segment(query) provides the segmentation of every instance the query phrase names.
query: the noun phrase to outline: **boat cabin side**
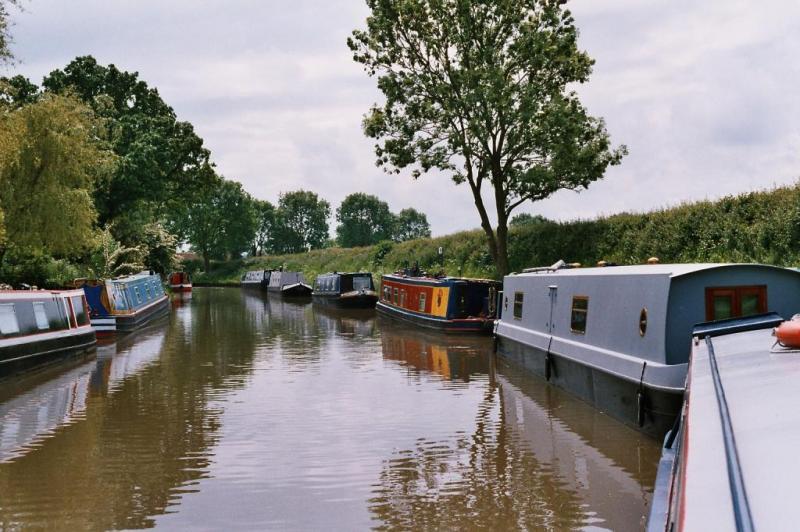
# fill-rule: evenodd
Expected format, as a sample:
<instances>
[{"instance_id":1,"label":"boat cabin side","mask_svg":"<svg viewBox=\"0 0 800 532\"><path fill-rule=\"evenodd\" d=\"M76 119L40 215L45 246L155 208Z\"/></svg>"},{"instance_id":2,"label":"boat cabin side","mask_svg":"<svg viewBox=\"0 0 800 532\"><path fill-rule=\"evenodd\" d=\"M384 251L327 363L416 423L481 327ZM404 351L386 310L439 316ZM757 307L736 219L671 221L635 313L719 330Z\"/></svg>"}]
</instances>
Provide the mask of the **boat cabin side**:
<instances>
[{"instance_id":1,"label":"boat cabin side","mask_svg":"<svg viewBox=\"0 0 800 532\"><path fill-rule=\"evenodd\" d=\"M357 291L375 291L374 282L370 273L330 273L317 276L314 286L314 295L337 295L349 292Z\"/></svg>"},{"instance_id":2,"label":"boat cabin side","mask_svg":"<svg viewBox=\"0 0 800 532\"><path fill-rule=\"evenodd\" d=\"M685 364L689 356L692 327L697 323L770 311L790 316L799 309L796 303L800 294L800 274L788 269L759 265L650 265L644 266L592 268L529 273L506 276L501 319L497 334L540 348L547 348L551 337L564 344L563 349L587 356L593 351L633 357L661 364Z\"/></svg>"},{"instance_id":3,"label":"boat cabin side","mask_svg":"<svg viewBox=\"0 0 800 532\"><path fill-rule=\"evenodd\" d=\"M241 277L241 282L246 284L253 283L260 283L269 280L271 270L255 270L253 271L248 271Z\"/></svg>"},{"instance_id":4,"label":"boat cabin side","mask_svg":"<svg viewBox=\"0 0 800 532\"><path fill-rule=\"evenodd\" d=\"M452 278L435 279L421 278L409 278L392 275L383 275L381 281L380 301L386 305L446 319L462 319L480 317L489 319L495 316L495 306L496 296L502 284L496 281Z\"/></svg>"},{"instance_id":5,"label":"boat cabin side","mask_svg":"<svg viewBox=\"0 0 800 532\"><path fill-rule=\"evenodd\" d=\"M268 288L272 290L279 290L288 285L296 284L300 283L304 284L305 280L302 272L275 271L270 275Z\"/></svg>"},{"instance_id":6,"label":"boat cabin side","mask_svg":"<svg viewBox=\"0 0 800 532\"><path fill-rule=\"evenodd\" d=\"M137 275L102 281L86 281L83 285L84 292L89 303L92 317L101 317L116 314L131 314L150 304L167 297L159 276L155 274L140 274Z\"/></svg>"},{"instance_id":7,"label":"boat cabin side","mask_svg":"<svg viewBox=\"0 0 800 532\"><path fill-rule=\"evenodd\" d=\"M22 337L41 333L68 330L90 325L88 305L81 290L71 290L61 292L39 291L0 291L0 340Z\"/></svg>"}]
</instances>

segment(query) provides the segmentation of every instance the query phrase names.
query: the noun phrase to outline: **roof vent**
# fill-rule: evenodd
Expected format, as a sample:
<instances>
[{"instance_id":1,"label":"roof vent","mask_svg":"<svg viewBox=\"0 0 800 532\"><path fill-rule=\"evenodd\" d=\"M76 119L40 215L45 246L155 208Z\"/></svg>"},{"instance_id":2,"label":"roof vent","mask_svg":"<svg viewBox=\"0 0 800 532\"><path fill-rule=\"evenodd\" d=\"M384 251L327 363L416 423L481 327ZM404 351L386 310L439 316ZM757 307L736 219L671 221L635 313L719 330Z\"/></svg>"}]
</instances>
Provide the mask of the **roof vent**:
<instances>
[{"instance_id":1,"label":"roof vent","mask_svg":"<svg viewBox=\"0 0 800 532\"><path fill-rule=\"evenodd\" d=\"M649 257L651 258L647 259L647 264L659 264L660 262L659 258L657 257Z\"/></svg>"}]
</instances>

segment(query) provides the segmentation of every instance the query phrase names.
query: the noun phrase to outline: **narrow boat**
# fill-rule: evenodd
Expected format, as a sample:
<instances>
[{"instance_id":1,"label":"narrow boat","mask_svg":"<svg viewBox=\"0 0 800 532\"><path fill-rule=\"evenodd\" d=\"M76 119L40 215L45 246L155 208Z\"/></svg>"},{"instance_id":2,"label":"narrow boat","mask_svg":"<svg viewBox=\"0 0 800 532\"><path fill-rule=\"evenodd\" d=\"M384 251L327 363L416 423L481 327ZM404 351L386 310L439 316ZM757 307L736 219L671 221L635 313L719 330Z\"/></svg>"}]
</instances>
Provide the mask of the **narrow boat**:
<instances>
[{"instance_id":1,"label":"narrow boat","mask_svg":"<svg viewBox=\"0 0 800 532\"><path fill-rule=\"evenodd\" d=\"M317 276L312 296L315 303L341 308L373 308L378 300L378 296L373 281L372 275L368 272L346 273L333 272Z\"/></svg>"},{"instance_id":2,"label":"narrow boat","mask_svg":"<svg viewBox=\"0 0 800 532\"><path fill-rule=\"evenodd\" d=\"M783 268L753 264L657 264L586 268L566 268L562 263L505 277L501 319L496 327L498 353L626 423L660 439L670 429L681 409L693 326L698 323L773 311L784 314L793 312L800 289L800 273Z\"/></svg>"},{"instance_id":3,"label":"narrow boat","mask_svg":"<svg viewBox=\"0 0 800 532\"><path fill-rule=\"evenodd\" d=\"M403 273L382 275L381 282L381 297L376 306L376 310L383 315L425 327L451 332L478 333L490 333L496 316L496 296L501 288L501 283L491 280L444 277L439 278L407 275Z\"/></svg>"},{"instance_id":4,"label":"narrow boat","mask_svg":"<svg viewBox=\"0 0 800 532\"><path fill-rule=\"evenodd\" d=\"M98 336L103 336L132 331L143 326L152 320L168 312L169 308L169 299L165 292L159 276L146 271L138 274L106 280L79 280L75 282L83 289L89 306L91 322Z\"/></svg>"},{"instance_id":5,"label":"narrow boat","mask_svg":"<svg viewBox=\"0 0 800 532\"><path fill-rule=\"evenodd\" d=\"M0 294L0 373L4 374L9 373L27 364L53 356L79 353L92 350L96 344L96 335L90 324L87 303L81 290L50 291L44 290L2 290Z\"/></svg>"},{"instance_id":6,"label":"narrow boat","mask_svg":"<svg viewBox=\"0 0 800 532\"><path fill-rule=\"evenodd\" d=\"M172 292L192 292L192 285L190 275L186 272L174 272L169 275L169 287Z\"/></svg>"},{"instance_id":7,"label":"narrow boat","mask_svg":"<svg viewBox=\"0 0 800 532\"><path fill-rule=\"evenodd\" d=\"M783 321L779 315L771 314L702 325L695 327L688 373L686 397L679 423L665 438L662 459L659 466L647 530L651 532L705 530L796 530L796 480L800 475L800 462L796 461L797 443L800 439L800 418L793 407L800 401L800 390L797 377L800 373L800 350L796 347L782 347L773 335L773 327ZM798 303L797 292L791 295Z\"/></svg>"},{"instance_id":8,"label":"narrow boat","mask_svg":"<svg viewBox=\"0 0 800 532\"><path fill-rule=\"evenodd\" d=\"M313 290L311 286L305 283L304 275L300 272L290 272L278 270L272 272L269 279L268 291L283 297L298 298L306 298L311 296Z\"/></svg>"},{"instance_id":9,"label":"narrow boat","mask_svg":"<svg viewBox=\"0 0 800 532\"><path fill-rule=\"evenodd\" d=\"M272 270L255 270L246 272L242 277L240 284L241 288L248 289L267 290L269 283Z\"/></svg>"}]
</instances>

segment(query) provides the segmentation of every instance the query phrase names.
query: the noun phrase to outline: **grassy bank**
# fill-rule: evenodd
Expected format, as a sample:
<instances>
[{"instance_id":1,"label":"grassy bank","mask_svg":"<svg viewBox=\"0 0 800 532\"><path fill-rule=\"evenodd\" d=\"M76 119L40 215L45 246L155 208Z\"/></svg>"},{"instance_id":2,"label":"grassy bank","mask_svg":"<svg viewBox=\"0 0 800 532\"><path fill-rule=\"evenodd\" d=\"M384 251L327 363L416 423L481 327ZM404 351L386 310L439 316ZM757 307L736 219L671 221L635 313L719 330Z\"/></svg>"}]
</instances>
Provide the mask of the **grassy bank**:
<instances>
[{"instance_id":1,"label":"grassy bank","mask_svg":"<svg viewBox=\"0 0 800 532\"><path fill-rule=\"evenodd\" d=\"M510 265L515 272L529 266L548 265L560 259L590 265L602 260L624 264L643 263L648 257L657 256L664 262L758 262L786 266L800 265L800 185L689 204L642 214L625 213L591 220L561 223L545 222L511 229L509 240ZM438 247L444 247L444 269L448 274L475 277L497 277L481 230L473 230L435 238L422 239L396 244L387 243L361 248L329 248L301 254L259 257L243 261L216 264L208 274L197 274L196 281L214 283L237 283L241 273L248 269L269 268L281 265L290 270L302 270L309 280L321 272L366 270L378 275L417 261L423 269L439 270Z\"/></svg>"}]
</instances>

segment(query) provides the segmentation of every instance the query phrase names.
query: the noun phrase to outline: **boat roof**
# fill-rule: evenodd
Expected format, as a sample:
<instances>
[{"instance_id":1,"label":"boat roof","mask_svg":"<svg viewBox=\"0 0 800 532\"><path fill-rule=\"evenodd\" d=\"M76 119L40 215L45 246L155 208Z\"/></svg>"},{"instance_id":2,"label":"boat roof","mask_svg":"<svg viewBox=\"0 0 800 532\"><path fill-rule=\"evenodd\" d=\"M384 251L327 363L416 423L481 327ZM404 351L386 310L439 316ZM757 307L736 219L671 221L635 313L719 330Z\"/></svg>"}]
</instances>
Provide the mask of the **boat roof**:
<instances>
[{"instance_id":1,"label":"boat roof","mask_svg":"<svg viewBox=\"0 0 800 532\"><path fill-rule=\"evenodd\" d=\"M544 269L536 271L531 271L514 274L516 276L536 276L547 275L570 276L604 276L627 275L659 275L674 278L712 269L735 268L745 266L785 270L792 271L785 268L775 266L753 263L688 263L686 264L649 264L622 266L614 266L579 268Z\"/></svg>"},{"instance_id":2,"label":"boat roof","mask_svg":"<svg viewBox=\"0 0 800 532\"><path fill-rule=\"evenodd\" d=\"M500 281L490 279L476 278L453 277L449 276L440 277L422 276L410 276L398 273L392 273L390 274L383 274L381 278L391 277L396 279L414 281L436 282L461 281L491 283L500 283Z\"/></svg>"},{"instance_id":3,"label":"boat roof","mask_svg":"<svg viewBox=\"0 0 800 532\"><path fill-rule=\"evenodd\" d=\"M800 373L800 351L777 347L770 328L710 338L710 345L700 339L693 351L690 371L689 414L684 430L688 430L686 446L682 451L686 465L684 501L684 529L714 529L743 508L736 501L736 481L732 481L738 469L746 505L754 525L765 530L790 529L795 527L796 478L800 477L800 463L797 459L797 445L800 440L800 409L792 407L800 402L800 388L797 384ZM732 436L726 438L721 413L727 409ZM716 369L712 363L712 351Z\"/></svg>"}]
</instances>

